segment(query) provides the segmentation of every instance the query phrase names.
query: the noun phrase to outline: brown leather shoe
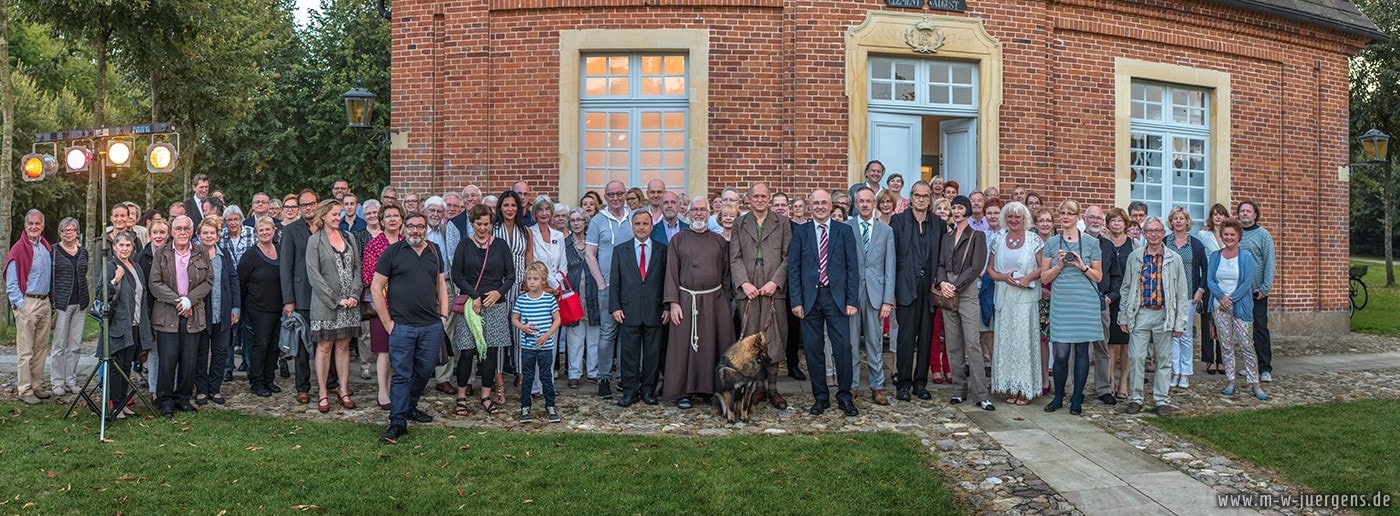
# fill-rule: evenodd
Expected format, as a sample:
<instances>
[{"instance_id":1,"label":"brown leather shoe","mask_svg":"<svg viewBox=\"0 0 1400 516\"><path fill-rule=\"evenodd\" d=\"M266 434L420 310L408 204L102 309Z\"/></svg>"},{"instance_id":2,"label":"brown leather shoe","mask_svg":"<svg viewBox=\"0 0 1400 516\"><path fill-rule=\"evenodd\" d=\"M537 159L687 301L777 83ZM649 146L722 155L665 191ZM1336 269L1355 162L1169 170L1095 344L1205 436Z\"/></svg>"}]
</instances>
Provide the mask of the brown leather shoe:
<instances>
[{"instance_id":1,"label":"brown leather shoe","mask_svg":"<svg viewBox=\"0 0 1400 516\"><path fill-rule=\"evenodd\" d=\"M775 390L766 392L768 400L775 409L780 410L785 410L788 408L788 404L785 398Z\"/></svg>"},{"instance_id":2,"label":"brown leather shoe","mask_svg":"<svg viewBox=\"0 0 1400 516\"><path fill-rule=\"evenodd\" d=\"M1135 402L1129 402L1124 413L1129 414L1135 414L1139 413L1142 408L1142 404Z\"/></svg>"},{"instance_id":3,"label":"brown leather shoe","mask_svg":"<svg viewBox=\"0 0 1400 516\"><path fill-rule=\"evenodd\" d=\"M457 392L450 382L441 382L436 384L434 388L439 392L446 394L455 396Z\"/></svg>"},{"instance_id":4,"label":"brown leather shoe","mask_svg":"<svg viewBox=\"0 0 1400 516\"><path fill-rule=\"evenodd\" d=\"M306 404L310 402L309 392L298 392L296 396L297 403Z\"/></svg>"},{"instance_id":5,"label":"brown leather shoe","mask_svg":"<svg viewBox=\"0 0 1400 516\"><path fill-rule=\"evenodd\" d=\"M1169 405L1165 404L1161 404L1156 406L1156 412L1159 416L1164 417L1168 417L1173 413L1174 409Z\"/></svg>"},{"instance_id":6,"label":"brown leather shoe","mask_svg":"<svg viewBox=\"0 0 1400 516\"><path fill-rule=\"evenodd\" d=\"M756 389L752 395L752 403L757 404L762 403L769 400L769 392L765 389Z\"/></svg>"},{"instance_id":7,"label":"brown leather shoe","mask_svg":"<svg viewBox=\"0 0 1400 516\"><path fill-rule=\"evenodd\" d=\"M883 406L889 405L889 401L887 396L883 390L873 390L872 393L872 399L875 404Z\"/></svg>"}]
</instances>

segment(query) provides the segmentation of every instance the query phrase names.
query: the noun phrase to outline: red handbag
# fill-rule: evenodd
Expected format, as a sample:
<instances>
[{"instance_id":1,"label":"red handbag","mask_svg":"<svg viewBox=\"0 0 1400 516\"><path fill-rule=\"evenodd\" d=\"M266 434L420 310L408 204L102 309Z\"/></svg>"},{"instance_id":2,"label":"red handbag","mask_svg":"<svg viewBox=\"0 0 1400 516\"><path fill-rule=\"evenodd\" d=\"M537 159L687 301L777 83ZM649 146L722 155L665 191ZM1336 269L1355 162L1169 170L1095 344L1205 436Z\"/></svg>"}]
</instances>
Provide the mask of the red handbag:
<instances>
[{"instance_id":1,"label":"red handbag","mask_svg":"<svg viewBox=\"0 0 1400 516\"><path fill-rule=\"evenodd\" d=\"M584 318L584 312L581 299L577 292L573 288L564 274L560 271L561 284L561 288L558 295L558 301L561 325L566 326L575 324Z\"/></svg>"}]
</instances>

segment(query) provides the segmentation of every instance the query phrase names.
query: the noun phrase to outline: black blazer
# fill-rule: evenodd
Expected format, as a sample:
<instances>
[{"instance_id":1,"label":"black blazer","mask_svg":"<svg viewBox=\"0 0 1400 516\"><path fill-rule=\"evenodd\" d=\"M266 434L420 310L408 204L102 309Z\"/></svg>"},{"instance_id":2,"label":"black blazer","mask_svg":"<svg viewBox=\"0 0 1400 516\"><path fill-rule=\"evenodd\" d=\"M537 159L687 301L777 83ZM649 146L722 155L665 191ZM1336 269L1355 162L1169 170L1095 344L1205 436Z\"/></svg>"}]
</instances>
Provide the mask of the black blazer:
<instances>
[{"instance_id":1,"label":"black blazer","mask_svg":"<svg viewBox=\"0 0 1400 516\"><path fill-rule=\"evenodd\" d=\"M196 203L193 197L184 201L184 205L187 217L191 219L193 223L193 227L198 228L202 220L203 216L202 211ZM208 199L205 200L207 203Z\"/></svg>"},{"instance_id":2,"label":"black blazer","mask_svg":"<svg viewBox=\"0 0 1400 516\"><path fill-rule=\"evenodd\" d=\"M205 299L206 315L206 333L211 335L229 330L231 326L231 315L233 310L237 309L241 311L242 296L240 283L237 273L237 265L228 249L217 248L215 259L221 260L222 273L220 278L222 289L218 290L211 289L209 296ZM216 324L212 322L213 316L213 296L220 296L220 322Z\"/></svg>"},{"instance_id":3,"label":"black blazer","mask_svg":"<svg viewBox=\"0 0 1400 516\"><path fill-rule=\"evenodd\" d=\"M838 310L844 312L846 306L859 306L858 295L860 283L859 252L853 230L849 224L828 219L827 273L828 285ZM788 257L788 295L790 307L802 307L805 314L813 313L820 276L819 256L820 252L815 221L808 221L793 228Z\"/></svg>"},{"instance_id":4,"label":"black blazer","mask_svg":"<svg viewBox=\"0 0 1400 516\"><path fill-rule=\"evenodd\" d=\"M311 288L307 276L305 255L311 233L304 218L284 226L282 233L283 237L279 247L279 266L283 304L294 304L297 310L310 310Z\"/></svg>"},{"instance_id":5,"label":"black blazer","mask_svg":"<svg viewBox=\"0 0 1400 516\"><path fill-rule=\"evenodd\" d=\"M110 303L111 317L109 327L109 333L115 343L119 341L128 344L138 344L147 349L154 341L148 300L143 300L143 311L139 325L133 325L133 313L136 307L135 296L135 286L138 281L144 286L147 278L140 265L133 261L133 269L127 269L115 258L109 261L107 268L107 275L103 285L107 286ZM124 269L124 277L119 285L113 286L112 281L119 267ZM133 326L138 326L136 339L128 339ZM114 348L112 352L121 350ZM97 353L102 354L100 348Z\"/></svg>"},{"instance_id":6,"label":"black blazer","mask_svg":"<svg viewBox=\"0 0 1400 516\"><path fill-rule=\"evenodd\" d=\"M919 225L915 219L912 208L891 217L890 225L893 230L896 262L895 283L896 302L901 306L909 306L920 296L929 294L939 261L947 226L947 222L930 212L926 221L930 235L928 248L922 248L918 245Z\"/></svg>"},{"instance_id":7,"label":"black blazer","mask_svg":"<svg viewBox=\"0 0 1400 516\"><path fill-rule=\"evenodd\" d=\"M632 238L614 248L611 262L608 313L601 316L611 318L611 312L621 310L625 316L622 325L658 327L662 325L661 317L663 290L667 268L667 246L654 238L649 238L647 248L647 276L644 282L641 278L635 249L636 239Z\"/></svg>"}]
</instances>

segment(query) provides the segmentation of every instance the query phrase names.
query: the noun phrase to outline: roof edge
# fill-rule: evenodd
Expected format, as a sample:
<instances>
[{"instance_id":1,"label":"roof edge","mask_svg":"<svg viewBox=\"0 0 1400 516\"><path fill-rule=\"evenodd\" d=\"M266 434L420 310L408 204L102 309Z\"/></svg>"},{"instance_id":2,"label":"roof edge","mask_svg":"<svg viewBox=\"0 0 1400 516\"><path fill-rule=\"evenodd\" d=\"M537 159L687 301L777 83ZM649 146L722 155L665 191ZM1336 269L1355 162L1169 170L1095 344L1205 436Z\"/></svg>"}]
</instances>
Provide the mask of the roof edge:
<instances>
[{"instance_id":1,"label":"roof edge","mask_svg":"<svg viewBox=\"0 0 1400 516\"><path fill-rule=\"evenodd\" d=\"M1356 24L1276 5L1272 3L1256 0L1213 0L1214 3L1256 12L1274 15L1289 20L1307 24L1319 26L1355 36L1363 37L1375 42L1390 42L1392 38L1373 24L1369 26Z\"/></svg>"}]
</instances>

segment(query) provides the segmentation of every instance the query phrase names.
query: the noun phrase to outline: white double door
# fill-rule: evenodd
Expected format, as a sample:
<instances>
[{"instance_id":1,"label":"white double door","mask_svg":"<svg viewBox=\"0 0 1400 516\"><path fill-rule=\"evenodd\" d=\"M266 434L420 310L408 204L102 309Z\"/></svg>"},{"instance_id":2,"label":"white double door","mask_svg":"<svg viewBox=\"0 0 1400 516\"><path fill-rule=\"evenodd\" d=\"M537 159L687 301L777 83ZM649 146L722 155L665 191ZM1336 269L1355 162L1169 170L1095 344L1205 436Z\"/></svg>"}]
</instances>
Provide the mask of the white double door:
<instances>
[{"instance_id":1,"label":"white double door","mask_svg":"<svg viewBox=\"0 0 1400 516\"><path fill-rule=\"evenodd\" d=\"M868 160L881 160L887 173L899 173L906 179L903 194L906 198L914 182L921 178L922 156L927 152L923 148L923 136L924 120L928 115L904 114L872 111L868 115L869 131ZM942 175L945 180L957 181L963 194L982 187L978 183L978 156L977 119L973 117L938 119L939 143L938 153L942 160Z\"/></svg>"}]
</instances>

